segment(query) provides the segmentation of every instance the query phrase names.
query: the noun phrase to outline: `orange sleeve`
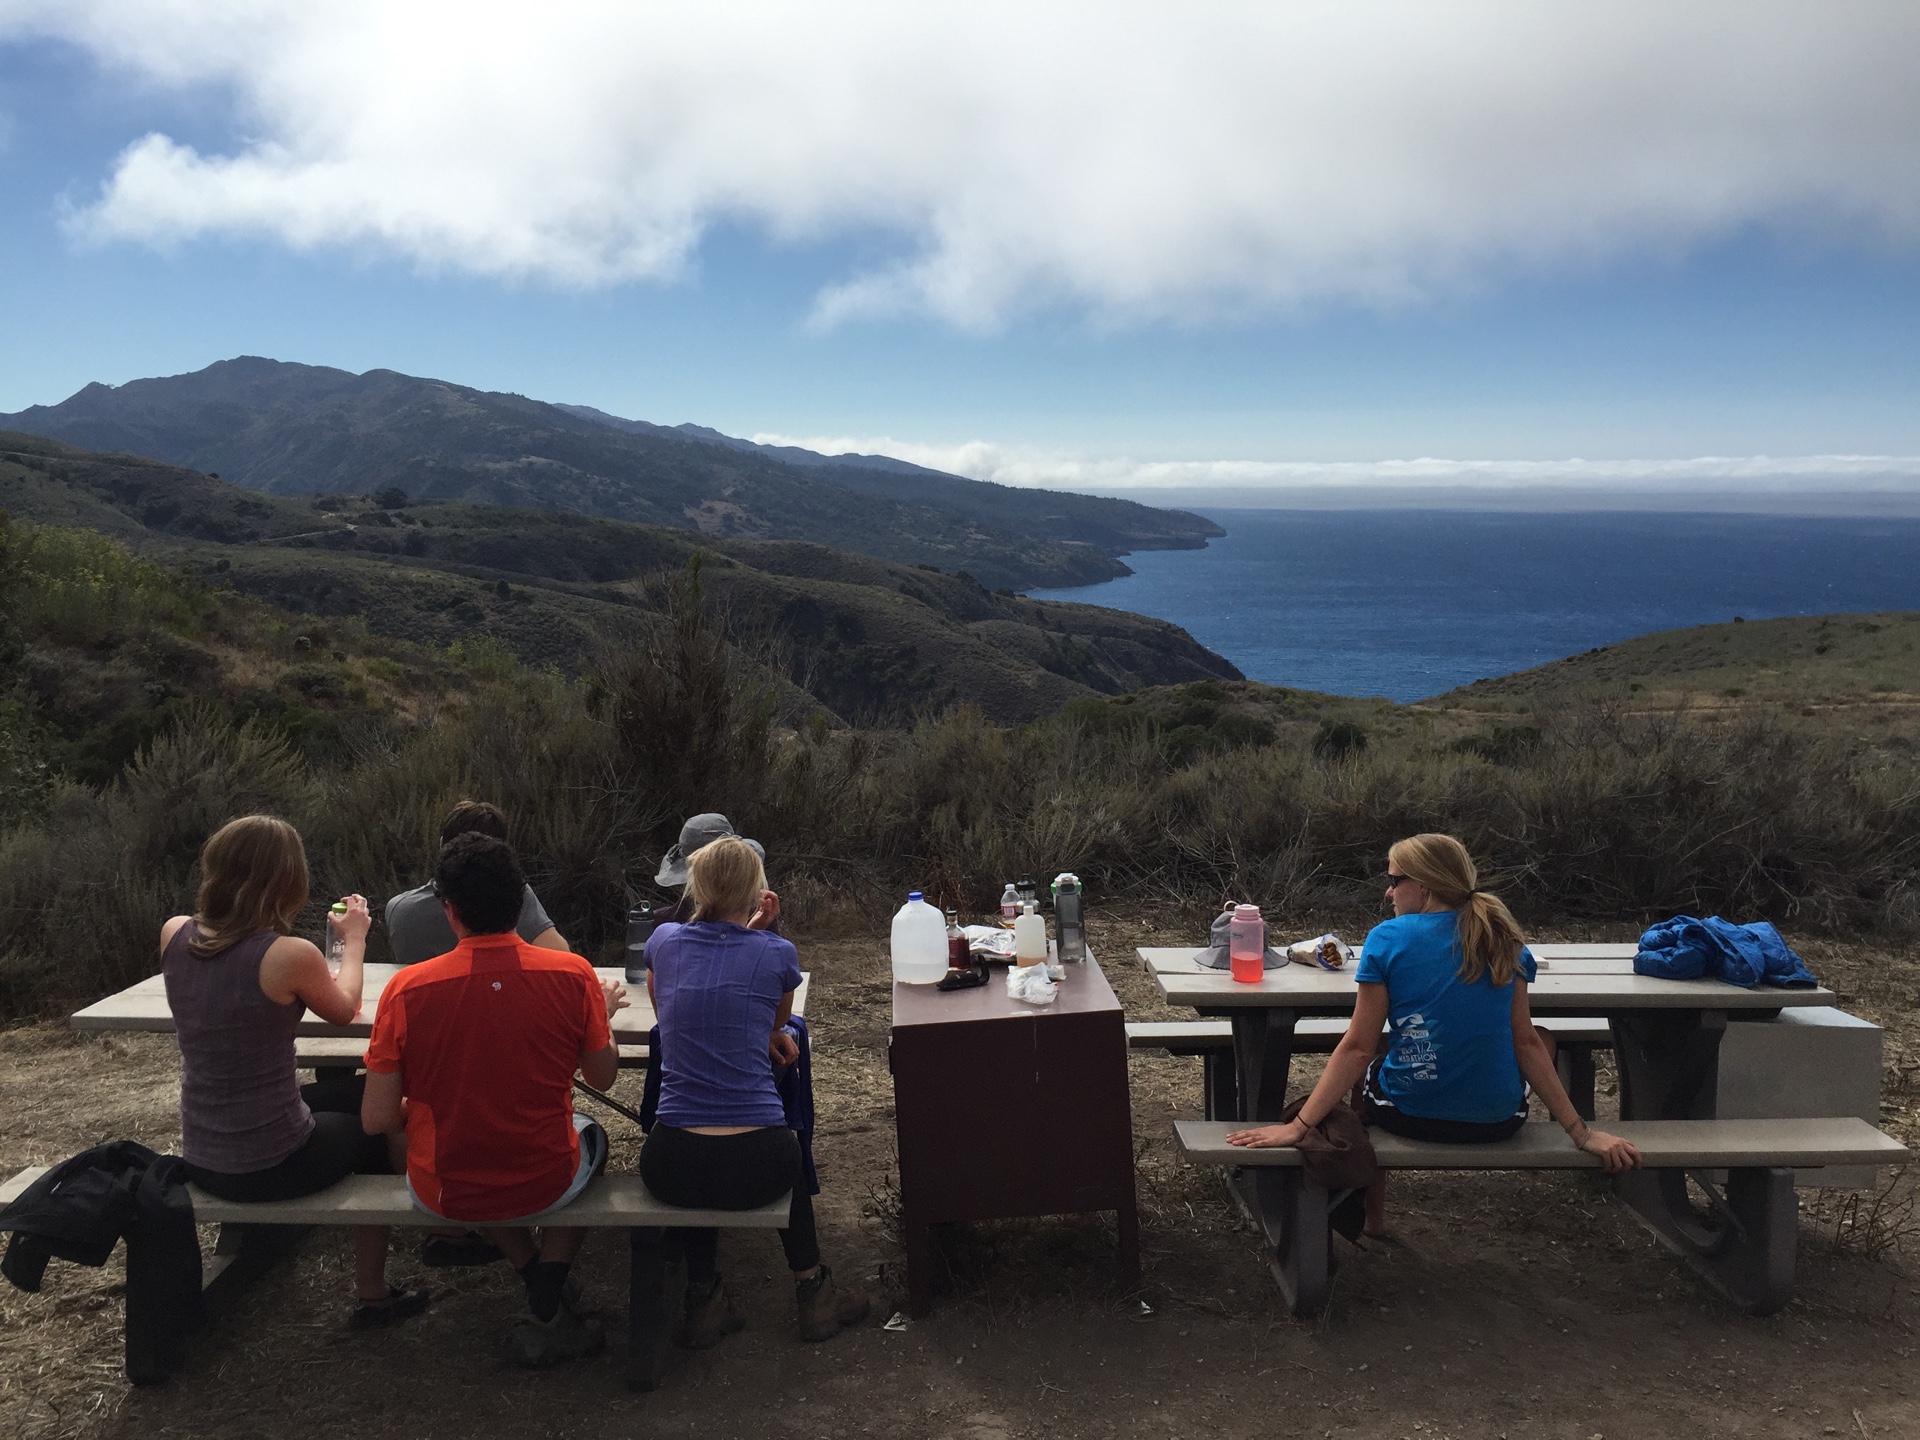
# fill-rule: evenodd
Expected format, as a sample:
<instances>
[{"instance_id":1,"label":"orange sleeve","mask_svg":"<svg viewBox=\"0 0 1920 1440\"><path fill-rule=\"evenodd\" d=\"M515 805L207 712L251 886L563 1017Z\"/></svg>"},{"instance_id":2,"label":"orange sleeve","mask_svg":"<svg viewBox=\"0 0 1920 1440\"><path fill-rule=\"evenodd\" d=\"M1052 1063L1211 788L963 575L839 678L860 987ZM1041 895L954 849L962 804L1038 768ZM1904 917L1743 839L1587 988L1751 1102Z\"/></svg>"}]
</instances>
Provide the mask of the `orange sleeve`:
<instances>
[{"instance_id":1,"label":"orange sleeve","mask_svg":"<svg viewBox=\"0 0 1920 1440\"><path fill-rule=\"evenodd\" d=\"M613 1043L609 1019L606 1013L606 1002L597 977L591 966L582 961L586 979L585 1014L586 1029L582 1050L590 1052L606 1048Z\"/></svg>"},{"instance_id":2,"label":"orange sleeve","mask_svg":"<svg viewBox=\"0 0 1920 1440\"><path fill-rule=\"evenodd\" d=\"M405 1041L406 1013L402 998L405 988L397 977L386 986L377 1006L371 1035L365 1057L366 1068L373 1073L391 1074L401 1071L401 1054Z\"/></svg>"}]
</instances>

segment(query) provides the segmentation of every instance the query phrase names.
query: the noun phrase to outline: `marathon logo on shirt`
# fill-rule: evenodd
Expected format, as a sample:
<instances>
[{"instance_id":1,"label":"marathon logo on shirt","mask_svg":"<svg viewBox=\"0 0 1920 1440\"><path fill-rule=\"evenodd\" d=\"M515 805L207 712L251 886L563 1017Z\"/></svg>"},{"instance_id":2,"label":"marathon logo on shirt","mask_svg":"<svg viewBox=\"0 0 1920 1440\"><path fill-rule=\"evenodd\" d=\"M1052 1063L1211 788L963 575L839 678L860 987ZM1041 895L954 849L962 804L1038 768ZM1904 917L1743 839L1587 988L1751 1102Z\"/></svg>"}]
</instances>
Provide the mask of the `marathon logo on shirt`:
<instances>
[{"instance_id":1,"label":"marathon logo on shirt","mask_svg":"<svg viewBox=\"0 0 1920 1440\"><path fill-rule=\"evenodd\" d=\"M1414 1081L1431 1082L1439 1079L1437 1050L1424 1016L1416 1013L1401 1018L1398 1028L1397 1056Z\"/></svg>"}]
</instances>

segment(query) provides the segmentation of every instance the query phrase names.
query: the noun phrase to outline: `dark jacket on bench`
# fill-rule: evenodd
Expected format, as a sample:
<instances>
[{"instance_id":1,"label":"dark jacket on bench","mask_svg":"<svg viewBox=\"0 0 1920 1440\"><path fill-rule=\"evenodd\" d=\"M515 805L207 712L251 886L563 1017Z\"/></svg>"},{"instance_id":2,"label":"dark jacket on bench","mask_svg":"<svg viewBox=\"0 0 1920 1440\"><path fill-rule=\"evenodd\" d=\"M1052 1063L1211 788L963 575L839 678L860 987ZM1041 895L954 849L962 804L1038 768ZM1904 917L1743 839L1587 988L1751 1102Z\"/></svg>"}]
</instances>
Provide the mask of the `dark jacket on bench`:
<instances>
[{"instance_id":1,"label":"dark jacket on bench","mask_svg":"<svg viewBox=\"0 0 1920 1440\"><path fill-rule=\"evenodd\" d=\"M159 1383L185 1362L189 1337L202 1324L201 1259L183 1160L162 1156L132 1141L119 1141L82 1152L49 1170L0 1213L0 1230L13 1231L0 1270L19 1290L38 1292L50 1258L93 1267L103 1265L120 1239L127 1241L125 1364L127 1376L135 1384Z\"/></svg>"}]
</instances>

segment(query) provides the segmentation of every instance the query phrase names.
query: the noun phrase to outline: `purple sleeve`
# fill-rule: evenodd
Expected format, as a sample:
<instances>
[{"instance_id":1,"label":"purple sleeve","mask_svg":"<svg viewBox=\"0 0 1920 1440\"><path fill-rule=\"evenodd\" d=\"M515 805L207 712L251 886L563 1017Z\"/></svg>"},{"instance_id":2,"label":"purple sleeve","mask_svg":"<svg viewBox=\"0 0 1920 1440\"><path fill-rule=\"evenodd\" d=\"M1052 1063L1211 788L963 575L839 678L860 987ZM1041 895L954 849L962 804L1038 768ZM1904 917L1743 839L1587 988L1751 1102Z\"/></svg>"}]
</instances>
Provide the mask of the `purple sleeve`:
<instances>
[{"instance_id":1,"label":"purple sleeve","mask_svg":"<svg viewBox=\"0 0 1920 1440\"><path fill-rule=\"evenodd\" d=\"M781 996L797 990L802 982L802 973L799 966L796 946L782 937L773 937L777 944L776 970Z\"/></svg>"}]
</instances>

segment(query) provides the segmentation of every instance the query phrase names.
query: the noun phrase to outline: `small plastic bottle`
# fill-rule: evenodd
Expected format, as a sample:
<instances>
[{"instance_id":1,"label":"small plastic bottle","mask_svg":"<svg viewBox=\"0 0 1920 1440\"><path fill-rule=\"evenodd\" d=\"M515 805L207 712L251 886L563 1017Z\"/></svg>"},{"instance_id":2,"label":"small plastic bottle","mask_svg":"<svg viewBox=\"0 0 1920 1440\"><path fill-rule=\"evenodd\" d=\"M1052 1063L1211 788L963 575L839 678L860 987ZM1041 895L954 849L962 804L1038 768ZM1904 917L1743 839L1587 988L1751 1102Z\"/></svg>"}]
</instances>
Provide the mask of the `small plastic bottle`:
<instances>
[{"instance_id":1,"label":"small plastic bottle","mask_svg":"<svg viewBox=\"0 0 1920 1440\"><path fill-rule=\"evenodd\" d=\"M1229 929L1229 953L1231 976L1235 982L1256 983L1263 979L1265 942L1264 921L1258 908L1251 904L1240 904L1235 907Z\"/></svg>"},{"instance_id":2,"label":"small plastic bottle","mask_svg":"<svg viewBox=\"0 0 1920 1440\"><path fill-rule=\"evenodd\" d=\"M1019 914L1021 901L1015 883L1009 882L1006 886L1000 901L999 908L1002 924L1012 927Z\"/></svg>"},{"instance_id":3,"label":"small plastic bottle","mask_svg":"<svg viewBox=\"0 0 1920 1440\"><path fill-rule=\"evenodd\" d=\"M1023 967L1048 961L1046 923L1039 914L1035 904L1024 904L1014 923L1016 964Z\"/></svg>"},{"instance_id":4,"label":"small plastic bottle","mask_svg":"<svg viewBox=\"0 0 1920 1440\"><path fill-rule=\"evenodd\" d=\"M965 970L971 966L970 946L963 929L960 925L957 908L948 908L945 913L948 948L948 965L950 970Z\"/></svg>"},{"instance_id":5,"label":"small plastic bottle","mask_svg":"<svg viewBox=\"0 0 1920 1440\"><path fill-rule=\"evenodd\" d=\"M337 901L330 907L325 952L326 962L331 975L337 976L344 962L344 939L339 928L349 911L345 901Z\"/></svg>"}]
</instances>

